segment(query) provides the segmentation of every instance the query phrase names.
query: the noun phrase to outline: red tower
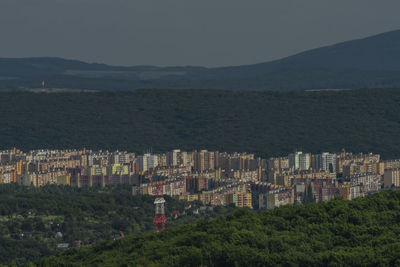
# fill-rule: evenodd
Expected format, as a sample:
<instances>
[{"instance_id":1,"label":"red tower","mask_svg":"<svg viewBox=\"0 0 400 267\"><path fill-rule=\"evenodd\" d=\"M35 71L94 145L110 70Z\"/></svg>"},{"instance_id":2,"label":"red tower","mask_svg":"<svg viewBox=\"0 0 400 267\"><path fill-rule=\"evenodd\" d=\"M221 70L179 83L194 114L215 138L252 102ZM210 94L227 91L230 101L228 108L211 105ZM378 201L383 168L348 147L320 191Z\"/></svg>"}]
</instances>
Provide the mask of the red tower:
<instances>
[{"instance_id":1,"label":"red tower","mask_svg":"<svg viewBox=\"0 0 400 267\"><path fill-rule=\"evenodd\" d=\"M165 229L165 224L167 220L165 216L165 200L163 197L163 184L164 183L160 182L156 184L156 198L154 202L155 206L155 216L153 222L155 226L156 231L161 231Z\"/></svg>"}]
</instances>

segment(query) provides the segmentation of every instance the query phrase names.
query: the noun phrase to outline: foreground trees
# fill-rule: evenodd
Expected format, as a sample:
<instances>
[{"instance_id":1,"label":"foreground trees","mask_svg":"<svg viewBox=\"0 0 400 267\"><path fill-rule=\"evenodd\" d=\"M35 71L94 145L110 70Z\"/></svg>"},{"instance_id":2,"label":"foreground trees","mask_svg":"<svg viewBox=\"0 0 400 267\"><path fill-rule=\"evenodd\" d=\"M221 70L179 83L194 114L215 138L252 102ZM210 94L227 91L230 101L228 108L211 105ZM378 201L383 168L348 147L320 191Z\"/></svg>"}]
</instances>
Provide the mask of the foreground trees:
<instances>
[{"instance_id":1,"label":"foreground trees","mask_svg":"<svg viewBox=\"0 0 400 267\"><path fill-rule=\"evenodd\" d=\"M86 248L68 251L58 257L43 259L38 264L42 266L54 266L55 264L108 265L177 266L241 266L292 265L315 266L327 265L334 266L352 265L373 266L391 266L400 265L400 191L386 191L371 196L350 201L335 200L327 203L311 204L303 206L283 207L259 214L248 210L237 210L231 215L210 220L201 220L191 224L168 229L164 232L133 236L123 240L101 244Z\"/></svg>"}]
</instances>

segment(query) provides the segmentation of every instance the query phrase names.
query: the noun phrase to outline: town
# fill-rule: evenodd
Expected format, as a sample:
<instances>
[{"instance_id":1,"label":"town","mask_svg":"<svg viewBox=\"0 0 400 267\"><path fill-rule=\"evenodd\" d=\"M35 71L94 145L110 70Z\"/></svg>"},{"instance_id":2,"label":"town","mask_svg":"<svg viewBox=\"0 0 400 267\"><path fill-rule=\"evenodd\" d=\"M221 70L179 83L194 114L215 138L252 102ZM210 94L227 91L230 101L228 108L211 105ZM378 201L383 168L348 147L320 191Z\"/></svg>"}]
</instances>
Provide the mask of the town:
<instances>
[{"instance_id":1,"label":"town","mask_svg":"<svg viewBox=\"0 0 400 267\"><path fill-rule=\"evenodd\" d=\"M27 153L14 148L0 152L0 183L15 183L27 186L42 186L48 184L68 185L78 187L123 184L132 185L132 194L165 195L188 201L198 201L208 206L229 205L258 209L269 209L283 205L327 201L337 197L349 200L385 189L400 187L400 160L381 160L380 154L354 154L344 150L338 153L328 153L313 154L296 151L284 157L261 158L249 153L231 153L203 150L187 152L178 149L162 154L145 153L139 156L134 153L117 151L113 152L85 150L34 150Z\"/></svg>"}]
</instances>

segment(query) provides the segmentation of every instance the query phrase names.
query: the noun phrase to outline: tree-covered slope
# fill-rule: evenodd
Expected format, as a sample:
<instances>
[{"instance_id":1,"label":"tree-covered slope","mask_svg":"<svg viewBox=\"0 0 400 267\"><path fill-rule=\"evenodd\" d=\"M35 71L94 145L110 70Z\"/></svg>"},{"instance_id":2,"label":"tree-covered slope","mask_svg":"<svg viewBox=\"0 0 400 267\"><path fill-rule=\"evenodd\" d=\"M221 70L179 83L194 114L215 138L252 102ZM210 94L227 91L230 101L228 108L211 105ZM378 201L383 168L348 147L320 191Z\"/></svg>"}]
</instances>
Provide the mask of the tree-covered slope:
<instances>
[{"instance_id":1,"label":"tree-covered slope","mask_svg":"<svg viewBox=\"0 0 400 267\"><path fill-rule=\"evenodd\" d=\"M36 265L45 266L77 265L82 266L280 266L395 266L400 264L400 191L385 191L371 196L350 201L335 200L327 203L311 204L305 206L283 207L259 214L246 210L239 210L228 216L210 220L201 220L192 224L168 229L162 232L134 236L115 242L109 242L77 250L70 250L57 257L40 260Z\"/></svg>"},{"instance_id":2,"label":"tree-covered slope","mask_svg":"<svg viewBox=\"0 0 400 267\"><path fill-rule=\"evenodd\" d=\"M15 146L23 150L49 148L81 148L119 150L127 150L140 153L151 148L155 152L163 152L176 148L187 150L206 149L232 152L237 151L253 152L263 156L284 155L297 149L311 152L338 151L343 148L355 152L373 152L380 153L386 158L400 157L398 142L400 134L400 90L392 89L365 90L310 92L241 92L205 90L141 90L133 92L107 93L64 93L60 94L8 93L0 94L0 149L8 149Z\"/></svg>"}]
</instances>

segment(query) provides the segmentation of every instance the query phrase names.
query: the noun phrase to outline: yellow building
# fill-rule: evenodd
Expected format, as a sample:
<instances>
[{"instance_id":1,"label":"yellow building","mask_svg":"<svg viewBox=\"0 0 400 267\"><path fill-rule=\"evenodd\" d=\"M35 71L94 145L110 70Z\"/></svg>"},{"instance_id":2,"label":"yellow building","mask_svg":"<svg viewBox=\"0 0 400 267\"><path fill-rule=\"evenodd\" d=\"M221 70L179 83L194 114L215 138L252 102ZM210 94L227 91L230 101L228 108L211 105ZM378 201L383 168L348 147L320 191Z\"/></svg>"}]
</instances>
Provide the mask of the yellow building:
<instances>
[{"instance_id":1,"label":"yellow building","mask_svg":"<svg viewBox=\"0 0 400 267\"><path fill-rule=\"evenodd\" d=\"M243 208L247 207L248 208L252 208L252 197L251 193L241 192L234 192L236 193L229 194L227 198L227 204L233 204L237 207Z\"/></svg>"},{"instance_id":2,"label":"yellow building","mask_svg":"<svg viewBox=\"0 0 400 267\"><path fill-rule=\"evenodd\" d=\"M198 200L199 200L199 194L189 194L185 195L181 195L179 196L179 200L193 201Z\"/></svg>"},{"instance_id":3,"label":"yellow building","mask_svg":"<svg viewBox=\"0 0 400 267\"><path fill-rule=\"evenodd\" d=\"M58 176L57 179L57 184L60 185L70 185L70 174L65 174L67 175Z\"/></svg>"},{"instance_id":4,"label":"yellow building","mask_svg":"<svg viewBox=\"0 0 400 267\"><path fill-rule=\"evenodd\" d=\"M117 175L121 174L122 175L129 175L129 167L130 166L118 163L117 163L111 165L111 174L113 175L117 174Z\"/></svg>"}]
</instances>

